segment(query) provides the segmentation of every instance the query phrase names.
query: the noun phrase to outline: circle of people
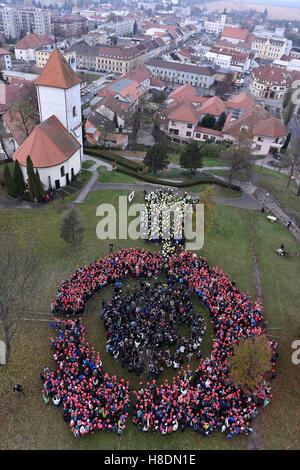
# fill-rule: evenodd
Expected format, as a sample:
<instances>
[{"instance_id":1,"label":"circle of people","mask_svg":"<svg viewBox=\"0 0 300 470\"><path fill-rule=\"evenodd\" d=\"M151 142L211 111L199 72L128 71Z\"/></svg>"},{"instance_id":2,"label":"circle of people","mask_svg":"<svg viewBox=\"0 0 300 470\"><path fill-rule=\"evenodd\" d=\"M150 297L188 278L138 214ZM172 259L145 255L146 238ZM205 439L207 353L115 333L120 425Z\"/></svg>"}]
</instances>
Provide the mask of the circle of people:
<instances>
[{"instance_id":1,"label":"circle of people","mask_svg":"<svg viewBox=\"0 0 300 470\"><path fill-rule=\"evenodd\" d=\"M148 193L144 192L145 206L146 211L141 214L141 221L142 231L145 237L146 241L159 244L162 243L162 252L163 256L168 256L175 253L177 248L183 245L185 238L185 217L191 217L194 205L198 202L199 198L194 198L186 193L183 194L175 192L173 188L169 190L157 190Z\"/></svg>"},{"instance_id":2,"label":"circle of people","mask_svg":"<svg viewBox=\"0 0 300 470\"><path fill-rule=\"evenodd\" d=\"M229 378L229 362L234 346L240 339L263 334L265 329L260 301L251 301L249 294L242 293L219 267L210 268L205 258L199 258L195 253L183 251L166 259L158 252L153 253L144 249L131 248L117 251L87 266L80 268L66 281L62 281L58 288L58 297L51 307L53 314L73 316L65 321L65 332L60 328L58 338L52 341L55 351L55 359L60 366L57 372L46 371L47 392L52 389L52 399L57 396L64 408L64 419L71 419L70 424L75 436L102 429L122 433L127 418L129 402L129 384L100 372L102 364L100 359L84 340L82 322L76 315L83 313L86 302L95 292L109 284L118 287L129 274L143 279L156 278L164 266L167 279L182 284L198 295L210 314L214 330L213 346L210 357L199 361L199 365L193 374L188 364L185 371L182 367L171 383L167 381L157 387L155 379L145 384L141 383L139 390L135 391L136 401L133 407L133 421L141 432L151 431L165 434L190 428L205 437L215 430L225 432L228 439L242 432L252 432L252 421L257 415L259 406L266 406L272 397L270 384L275 375L275 365L278 355L276 342L268 341L272 354L272 375L265 377L262 383L255 390L246 393L235 387ZM93 383L94 366L101 376ZM107 401L99 401L102 394Z\"/></svg>"},{"instance_id":3,"label":"circle of people","mask_svg":"<svg viewBox=\"0 0 300 470\"><path fill-rule=\"evenodd\" d=\"M151 378L156 378L166 369L172 366L177 370L183 363L186 356L189 362L194 354L199 358L201 354L200 348L206 325L200 313L193 312L193 304L189 293L185 291L183 284L177 284L175 279L167 279L165 284L156 280L153 285L143 278L140 282L140 288L136 288L123 294L121 285L116 287L111 301L103 300L101 314L107 334L106 351L111 354L116 361L121 363L122 368L127 365L129 372L134 371L139 375L146 372ZM190 337L180 334L180 327L187 325L190 330Z\"/></svg>"}]
</instances>

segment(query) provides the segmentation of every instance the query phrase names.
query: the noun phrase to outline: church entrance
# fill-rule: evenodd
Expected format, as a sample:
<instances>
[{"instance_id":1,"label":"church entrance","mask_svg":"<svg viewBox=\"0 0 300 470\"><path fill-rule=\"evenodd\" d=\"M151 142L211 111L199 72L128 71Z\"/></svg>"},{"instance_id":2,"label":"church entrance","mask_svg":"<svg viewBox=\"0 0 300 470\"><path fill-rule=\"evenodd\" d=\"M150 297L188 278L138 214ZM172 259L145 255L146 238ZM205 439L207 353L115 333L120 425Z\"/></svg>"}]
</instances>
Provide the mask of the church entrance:
<instances>
[{"instance_id":1,"label":"church entrance","mask_svg":"<svg viewBox=\"0 0 300 470\"><path fill-rule=\"evenodd\" d=\"M75 178L74 169L73 167L71 170L71 181L74 181Z\"/></svg>"},{"instance_id":2,"label":"church entrance","mask_svg":"<svg viewBox=\"0 0 300 470\"><path fill-rule=\"evenodd\" d=\"M69 175L69 173L66 173L66 184L67 186L70 182Z\"/></svg>"},{"instance_id":3,"label":"church entrance","mask_svg":"<svg viewBox=\"0 0 300 470\"><path fill-rule=\"evenodd\" d=\"M55 187L56 189L60 189L60 180L58 179L59 180L55 180Z\"/></svg>"}]
</instances>

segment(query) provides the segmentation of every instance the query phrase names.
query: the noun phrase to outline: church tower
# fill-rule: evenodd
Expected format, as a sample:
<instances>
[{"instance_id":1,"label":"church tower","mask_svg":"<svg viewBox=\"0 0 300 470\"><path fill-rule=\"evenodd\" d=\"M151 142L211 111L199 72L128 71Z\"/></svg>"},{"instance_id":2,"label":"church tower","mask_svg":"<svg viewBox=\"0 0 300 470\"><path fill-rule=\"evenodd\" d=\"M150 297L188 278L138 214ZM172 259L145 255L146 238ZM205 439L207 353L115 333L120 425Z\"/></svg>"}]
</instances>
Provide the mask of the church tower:
<instances>
[{"instance_id":1,"label":"church tower","mask_svg":"<svg viewBox=\"0 0 300 470\"><path fill-rule=\"evenodd\" d=\"M35 82L37 89L38 102L39 106L40 121L43 122L54 114L63 125L77 140L81 146L80 152L81 160L83 160L82 139L82 128L81 99L80 86L81 80L73 70L59 51L56 48L52 53L40 76Z\"/></svg>"}]
</instances>

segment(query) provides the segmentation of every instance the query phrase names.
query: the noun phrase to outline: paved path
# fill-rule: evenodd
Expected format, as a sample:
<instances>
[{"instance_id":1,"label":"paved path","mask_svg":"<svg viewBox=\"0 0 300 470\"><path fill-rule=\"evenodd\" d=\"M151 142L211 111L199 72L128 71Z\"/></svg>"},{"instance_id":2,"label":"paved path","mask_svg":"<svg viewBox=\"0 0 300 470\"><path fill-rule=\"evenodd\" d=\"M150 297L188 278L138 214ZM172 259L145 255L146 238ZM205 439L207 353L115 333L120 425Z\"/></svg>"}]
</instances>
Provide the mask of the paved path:
<instances>
[{"instance_id":1,"label":"paved path","mask_svg":"<svg viewBox=\"0 0 300 470\"><path fill-rule=\"evenodd\" d=\"M112 171L112 165L97 158L88 155L84 155L86 161L87 160L91 160L95 162L93 166L88 169L88 171L92 172L92 176L88 182L73 202L73 204L78 204L83 203L88 193L90 192L97 181L99 176L98 169L98 167L103 166L107 167L107 171Z\"/></svg>"},{"instance_id":2,"label":"paved path","mask_svg":"<svg viewBox=\"0 0 300 470\"><path fill-rule=\"evenodd\" d=\"M106 183L96 182L91 191L100 190L117 189L115 190L125 189L130 191L135 190L147 191L147 192L162 188L162 186L153 184L140 182L132 184ZM261 204L252 196L244 192L242 198L213 198L216 202L223 205L236 207L245 209L254 210L261 210ZM188 192L188 194L195 197L199 196L200 193ZM186 192L183 190L179 190L175 191L181 193ZM168 186L164 186L165 188Z\"/></svg>"}]
</instances>

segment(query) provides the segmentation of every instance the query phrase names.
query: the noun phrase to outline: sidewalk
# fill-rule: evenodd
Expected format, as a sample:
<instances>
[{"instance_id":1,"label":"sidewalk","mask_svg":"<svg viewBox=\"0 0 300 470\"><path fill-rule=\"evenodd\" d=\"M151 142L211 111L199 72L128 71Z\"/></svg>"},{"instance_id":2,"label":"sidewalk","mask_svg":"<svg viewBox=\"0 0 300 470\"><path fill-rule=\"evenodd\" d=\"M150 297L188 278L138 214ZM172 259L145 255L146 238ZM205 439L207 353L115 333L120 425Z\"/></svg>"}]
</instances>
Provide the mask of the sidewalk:
<instances>
[{"instance_id":1,"label":"sidewalk","mask_svg":"<svg viewBox=\"0 0 300 470\"><path fill-rule=\"evenodd\" d=\"M92 176L81 192L73 202L73 204L79 204L83 203L87 195L92 189L94 185L97 181L99 176L98 171L98 167L103 166L107 167L107 171L112 171L112 166L108 163L101 160L88 155L84 155L86 161L87 160L91 160L95 162L93 166L88 169L92 174Z\"/></svg>"}]
</instances>

